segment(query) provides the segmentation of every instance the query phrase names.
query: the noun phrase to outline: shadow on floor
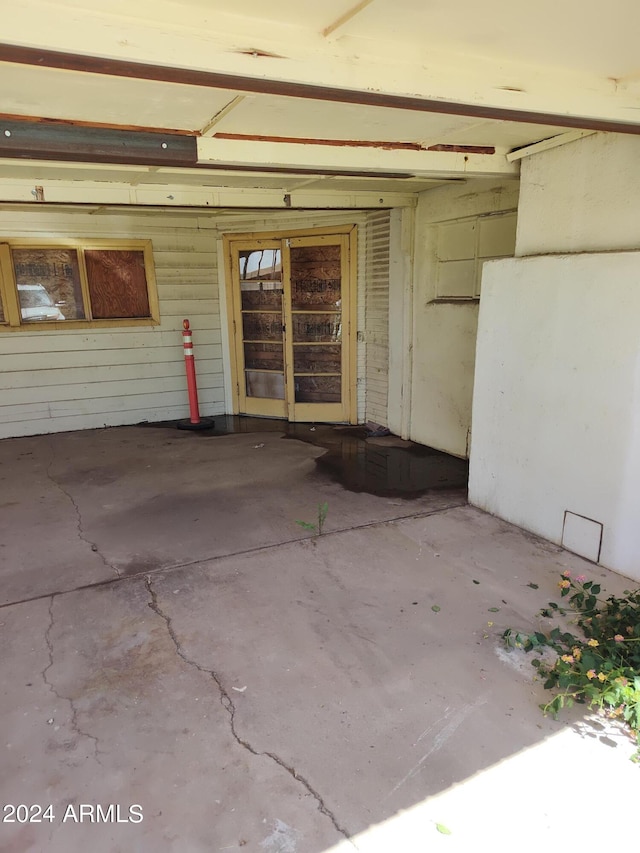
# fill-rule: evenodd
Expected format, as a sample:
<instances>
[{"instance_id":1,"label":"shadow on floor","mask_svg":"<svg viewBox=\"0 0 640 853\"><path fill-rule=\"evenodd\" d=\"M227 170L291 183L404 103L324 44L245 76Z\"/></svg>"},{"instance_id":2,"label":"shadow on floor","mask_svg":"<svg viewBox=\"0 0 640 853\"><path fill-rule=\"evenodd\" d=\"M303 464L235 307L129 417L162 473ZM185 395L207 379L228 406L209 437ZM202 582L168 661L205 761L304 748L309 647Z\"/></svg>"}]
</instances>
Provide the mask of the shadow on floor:
<instances>
[{"instance_id":1,"label":"shadow on floor","mask_svg":"<svg viewBox=\"0 0 640 853\"><path fill-rule=\"evenodd\" d=\"M316 459L317 467L348 490L386 497L413 498L432 490L466 488L468 477L468 465L467 461L393 435L375 436L364 426L300 423L292 423L275 419L225 415L214 417L214 427L192 433L195 438L208 438L230 434L275 432L284 433L285 438L299 440L326 449L326 453ZM145 427L174 426L173 422L141 424Z\"/></svg>"}]
</instances>

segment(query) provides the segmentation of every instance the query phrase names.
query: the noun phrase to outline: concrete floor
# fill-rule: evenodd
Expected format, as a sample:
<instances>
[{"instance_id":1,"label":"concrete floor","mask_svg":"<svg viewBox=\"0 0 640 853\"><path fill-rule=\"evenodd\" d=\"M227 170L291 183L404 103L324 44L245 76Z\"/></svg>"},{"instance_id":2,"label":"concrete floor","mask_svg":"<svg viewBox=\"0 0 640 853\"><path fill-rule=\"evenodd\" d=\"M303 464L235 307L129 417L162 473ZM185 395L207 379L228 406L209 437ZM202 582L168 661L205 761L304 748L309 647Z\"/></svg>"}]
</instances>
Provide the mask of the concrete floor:
<instances>
[{"instance_id":1,"label":"concrete floor","mask_svg":"<svg viewBox=\"0 0 640 853\"><path fill-rule=\"evenodd\" d=\"M373 853L455 850L572 849L607 841L637 801L640 770L628 760L633 748L622 730L575 712L558 722L542 717L537 705L546 696L524 656L504 651L499 637L505 627L534 627L538 609L556 596L558 573L566 569L601 578L608 592L624 589L625 580L467 506L462 491L442 490L411 500L350 493L315 467L318 447L269 432L204 438L163 428L134 427L0 441L0 541L2 669L2 802L52 807L49 821L1 823L1 851L83 851L316 853L358 850ZM314 538L294 522L312 519L321 501L330 505L324 534ZM91 822L97 806L120 805L120 821ZM141 806L142 821L127 822L132 804Z\"/></svg>"}]
</instances>

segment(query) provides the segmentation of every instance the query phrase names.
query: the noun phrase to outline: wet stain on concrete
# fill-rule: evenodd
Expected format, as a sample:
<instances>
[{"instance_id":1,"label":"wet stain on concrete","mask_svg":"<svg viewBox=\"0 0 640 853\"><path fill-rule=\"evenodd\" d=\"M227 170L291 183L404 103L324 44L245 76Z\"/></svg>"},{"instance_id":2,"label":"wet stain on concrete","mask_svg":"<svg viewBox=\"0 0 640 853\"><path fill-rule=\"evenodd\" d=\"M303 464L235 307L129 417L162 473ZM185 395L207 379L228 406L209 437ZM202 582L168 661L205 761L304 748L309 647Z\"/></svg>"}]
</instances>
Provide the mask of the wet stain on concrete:
<instances>
[{"instance_id":1,"label":"wet stain on concrete","mask_svg":"<svg viewBox=\"0 0 640 853\"><path fill-rule=\"evenodd\" d=\"M166 565L156 557L140 558L133 559L126 563L117 564L116 567L121 577L127 577L155 571Z\"/></svg>"},{"instance_id":2,"label":"wet stain on concrete","mask_svg":"<svg viewBox=\"0 0 640 853\"><path fill-rule=\"evenodd\" d=\"M468 462L435 449L400 439L396 435L373 436L365 426L299 423L289 423L281 420L239 416L215 416L214 428L187 434L196 440L231 434L275 432L284 434L283 438L300 440L323 448L327 451L315 461L318 469L349 490L387 497L414 498L432 490L463 489L468 485ZM174 421L140 425L145 427L175 428Z\"/></svg>"}]
</instances>

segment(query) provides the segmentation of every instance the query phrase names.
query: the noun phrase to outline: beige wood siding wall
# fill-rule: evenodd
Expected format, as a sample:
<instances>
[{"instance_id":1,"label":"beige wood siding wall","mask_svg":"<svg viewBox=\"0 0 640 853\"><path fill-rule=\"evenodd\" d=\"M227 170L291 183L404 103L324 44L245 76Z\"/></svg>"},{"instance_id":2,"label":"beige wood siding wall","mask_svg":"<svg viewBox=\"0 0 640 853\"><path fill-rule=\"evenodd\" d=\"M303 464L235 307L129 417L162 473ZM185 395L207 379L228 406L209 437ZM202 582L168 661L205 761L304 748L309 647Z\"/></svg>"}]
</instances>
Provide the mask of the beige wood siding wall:
<instances>
[{"instance_id":1,"label":"beige wood siding wall","mask_svg":"<svg viewBox=\"0 0 640 853\"><path fill-rule=\"evenodd\" d=\"M366 224L365 344L366 376L366 420L387 426L388 422L389 333L389 271L390 249L390 211L381 211L369 215Z\"/></svg>"},{"instance_id":2,"label":"beige wood siding wall","mask_svg":"<svg viewBox=\"0 0 640 853\"><path fill-rule=\"evenodd\" d=\"M189 317L194 333L201 414L213 415L231 411L231 400L225 400L217 243L224 232L324 227L352 223L358 226L357 345L358 419L387 423L389 213L359 211L206 213L191 211L109 211L40 206L0 207L0 240L22 237L45 240L90 237L152 240L161 319L160 326L0 332L0 438L188 417L188 406L181 339L182 319Z\"/></svg>"},{"instance_id":3,"label":"beige wood siding wall","mask_svg":"<svg viewBox=\"0 0 640 853\"><path fill-rule=\"evenodd\" d=\"M189 317L194 333L200 402L202 414L223 413L224 407L215 232L211 218L188 213L164 212L109 212L40 207L0 209L0 237L6 241L14 237L50 239L93 237L152 240L161 316L160 326L0 332L0 437L24 435L161 420L189 416L181 338L182 319Z\"/></svg>"}]
</instances>

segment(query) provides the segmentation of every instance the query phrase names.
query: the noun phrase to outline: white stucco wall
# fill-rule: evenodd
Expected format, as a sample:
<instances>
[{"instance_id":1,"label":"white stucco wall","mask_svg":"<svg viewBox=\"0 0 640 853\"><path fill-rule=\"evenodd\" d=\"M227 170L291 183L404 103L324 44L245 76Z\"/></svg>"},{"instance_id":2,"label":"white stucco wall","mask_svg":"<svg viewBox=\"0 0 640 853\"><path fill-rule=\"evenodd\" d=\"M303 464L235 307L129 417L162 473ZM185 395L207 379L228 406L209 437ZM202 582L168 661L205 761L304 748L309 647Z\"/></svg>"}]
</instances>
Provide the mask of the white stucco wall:
<instances>
[{"instance_id":1,"label":"white stucco wall","mask_svg":"<svg viewBox=\"0 0 640 853\"><path fill-rule=\"evenodd\" d=\"M565 510L603 525L600 563L640 580L640 355L640 252L531 258L490 262L485 269L479 322L469 492L471 503L557 543L562 543ZM585 539L584 551L579 544L571 548L597 560Z\"/></svg>"},{"instance_id":2,"label":"white stucco wall","mask_svg":"<svg viewBox=\"0 0 640 853\"><path fill-rule=\"evenodd\" d=\"M495 261L485 266L480 310L473 410L469 495L472 503L606 566L640 580L640 346L640 140L636 137L596 134L523 160L515 259Z\"/></svg>"},{"instance_id":3,"label":"white stucco wall","mask_svg":"<svg viewBox=\"0 0 640 853\"><path fill-rule=\"evenodd\" d=\"M411 406L407 436L416 441L458 456L466 456L471 416L478 308L478 301L473 299L456 301L438 300L437 295L437 228L439 223L504 212L517 208L518 186L516 181L507 182L476 180L461 184L457 183L421 193L415 216L413 287L413 328L411 341L403 340L400 346L411 349L411 397L403 404ZM390 375L390 398L399 396L391 385L399 380ZM397 345L397 333L392 338L392 348Z\"/></svg>"},{"instance_id":4,"label":"white stucco wall","mask_svg":"<svg viewBox=\"0 0 640 853\"><path fill-rule=\"evenodd\" d=\"M639 248L640 242L640 136L597 133L575 142L523 159L521 167L521 185L516 256L546 253L623 250Z\"/></svg>"}]
</instances>

